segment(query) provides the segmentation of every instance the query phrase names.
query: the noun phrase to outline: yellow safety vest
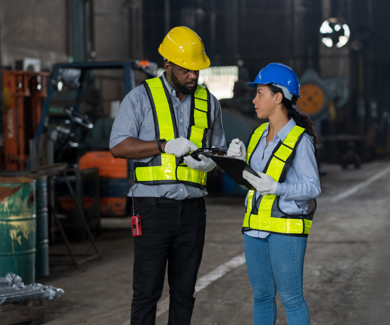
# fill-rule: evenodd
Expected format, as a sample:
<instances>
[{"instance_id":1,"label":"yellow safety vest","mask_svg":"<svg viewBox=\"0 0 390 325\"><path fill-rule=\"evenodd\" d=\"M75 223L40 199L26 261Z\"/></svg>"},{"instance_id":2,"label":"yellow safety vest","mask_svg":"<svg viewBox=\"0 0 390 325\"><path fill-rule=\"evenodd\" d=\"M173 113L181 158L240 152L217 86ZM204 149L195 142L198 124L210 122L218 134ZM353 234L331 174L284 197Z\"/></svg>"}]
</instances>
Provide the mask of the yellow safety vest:
<instances>
[{"instance_id":1,"label":"yellow safety vest","mask_svg":"<svg viewBox=\"0 0 390 325\"><path fill-rule=\"evenodd\" d=\"M154 185L180 183L202 188L206 185L207 173L193 169L184 164L177 164L178 160L174 154L162 153L153 158L149 163L135 163L135 182L150 185ZM174 111L169 94L164 84L162 77L145 80L144 84L150 100L153 112L156 136L156 139L161 139L170 140L178 138L178 133ZM192 102L191 107L192 111L190 124L187 138L200 148L205 147L206 137L206 131L209 127L210 95L207 89L198 85L197 89L192 97Z\"/></svg>"},{"instance_id":2,"label":"yellow safety vest","mask_svg":"<svg viewBox=\"0 0 390 325\"><path fill-rule=\"evenodd\" d=\"M258 207L255 197L256 190L250 190L248 194L247 207L243 224L243 231L254 230L259 230L286 235L301 236L308 236L312 223L312 215L299 215L295 216L291 215L280 217L272 217L272 208L279 198L275 195L265 195L260 197L261 201ZM286 177L287 172L294 158L297 146L303 135L305 129L296 125L287 136L283 142L281 141L274 150L272 155L266 165L263 172L272 177L276 182L283 183ZM264 123L256 129L251 136L248 147L246 159L249 166L252 154L258 145L265 129L268 123Z\"/></svg>"}]
</instances>

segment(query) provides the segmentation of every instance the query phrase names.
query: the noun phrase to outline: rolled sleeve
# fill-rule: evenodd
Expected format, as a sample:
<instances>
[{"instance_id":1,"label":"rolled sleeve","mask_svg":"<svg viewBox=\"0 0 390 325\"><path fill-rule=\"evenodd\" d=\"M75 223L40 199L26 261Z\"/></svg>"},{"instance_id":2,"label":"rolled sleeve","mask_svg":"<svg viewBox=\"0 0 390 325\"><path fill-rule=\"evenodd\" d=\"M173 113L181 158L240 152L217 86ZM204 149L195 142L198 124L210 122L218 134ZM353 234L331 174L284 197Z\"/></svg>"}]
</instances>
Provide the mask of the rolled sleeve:
<instances>
[{"instance_id":1,"label":"rolled sleeve","mask_svg":"<svg viewBox=\"0 0 390 325\"><path fill-rule=\"evenodd\" d=\"M221 149L219 150L226 152L227 150L225 134L224 132L222 118L222 112L220 104L218 100L212 95L212 99L214 102L215 109L215 113L214 122L212 128L211 145Z\"/></svg>"},{"instance_id":2,"label":"rolled sleeve","mask_svg":"<svg viewBox=\"0 0 390 325\"><path fill-rule=\"evenodd\" d=\"M297 177L295 177L301 181L298 183L278 183L275 194L285 200L308 200L316 198L321 192L320 182L319 177L317 164L315 156L314 147L311 137L305 134L298 146L292 167L293 167Z\"/></svg>"}]
</instances>

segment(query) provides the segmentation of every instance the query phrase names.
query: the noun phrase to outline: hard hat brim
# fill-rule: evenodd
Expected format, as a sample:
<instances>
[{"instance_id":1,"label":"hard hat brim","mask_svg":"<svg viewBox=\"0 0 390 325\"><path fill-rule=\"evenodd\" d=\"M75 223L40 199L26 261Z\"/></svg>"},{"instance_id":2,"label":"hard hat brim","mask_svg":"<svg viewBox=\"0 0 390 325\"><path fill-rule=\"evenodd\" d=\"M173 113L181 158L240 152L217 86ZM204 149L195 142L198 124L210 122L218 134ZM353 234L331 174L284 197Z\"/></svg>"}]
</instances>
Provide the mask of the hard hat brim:
<instances>
[{"instance_id":1,"label":"hard hat brim","mask_svg":"<svg viewBox=\"0 0 390 325\"><path fill-rule=\"evenodd\" d=\"M181 62L177 60L167 57L167 54L164 55L164 53L161 49L161 46L158 50L158 51L162 57L163 56L168 62L171 62L183 68L194 71L197 71L205 69L209 67L211 63L210 64L210 60L206 54L205 54L203 62L191 63Z\"/></svg>"},{"instance_id":2,"label":"hard hat brim","mask_svg":"<svg viewBox=\"0 0 390 325\"><path fill-rule=\"evenodd\" d=\"M254 82L247 82L246 85L252 88L257 88L257 86L258 84Z\"/></svg>"},{"instance_id":3,"label":"hard hat brim","mask_svg":"<svg viewBox=\"0 0 390 325\"><path fill-rule=\"evenodd\" d=\"M262 83L251 82L247 82L246 85L252 88L257 88L257 84L258 85ZM298 95L292 94L298 98L302 97L299 95ZM264 85L266 85L265 83Z\"/></svg>"},{"instance_id":4,"label":"hard hat brim","mask_svg":"<svg viewBox=\"0 0 390 325\"><path fill-rule=\"evenodd\" d=\"M205 61L201 63L188 64L186 63L180 62L173 60L167 60L181 67L189 70L196 71L202 70L208 68L210 65L210 61L208 57L206 55Z\"/></svg>"}]
</instances>

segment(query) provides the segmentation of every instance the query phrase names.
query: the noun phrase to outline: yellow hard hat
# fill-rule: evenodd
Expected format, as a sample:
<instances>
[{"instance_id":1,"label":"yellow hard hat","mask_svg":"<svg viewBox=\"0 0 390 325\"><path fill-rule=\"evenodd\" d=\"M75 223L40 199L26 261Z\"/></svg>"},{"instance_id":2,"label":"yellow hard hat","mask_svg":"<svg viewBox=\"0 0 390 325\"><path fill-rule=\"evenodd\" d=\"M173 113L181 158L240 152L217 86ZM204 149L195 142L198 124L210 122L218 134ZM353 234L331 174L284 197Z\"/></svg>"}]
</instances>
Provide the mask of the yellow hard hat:
<instances>
[{"instance_id":1,"label":"yellow hard hat","mask_svg":"<svg viewBox=\"0 0 390 325\"><path fill-rule=\"evenodd\" d=\"M165 37L158 50L161 55L167 60L176 64L177 65L190 70L201 70L210 67L210 61L205 52L204 45L201 39L194 31L187 27L181 26L171 29Z\"/></svg>"}]
</instances>

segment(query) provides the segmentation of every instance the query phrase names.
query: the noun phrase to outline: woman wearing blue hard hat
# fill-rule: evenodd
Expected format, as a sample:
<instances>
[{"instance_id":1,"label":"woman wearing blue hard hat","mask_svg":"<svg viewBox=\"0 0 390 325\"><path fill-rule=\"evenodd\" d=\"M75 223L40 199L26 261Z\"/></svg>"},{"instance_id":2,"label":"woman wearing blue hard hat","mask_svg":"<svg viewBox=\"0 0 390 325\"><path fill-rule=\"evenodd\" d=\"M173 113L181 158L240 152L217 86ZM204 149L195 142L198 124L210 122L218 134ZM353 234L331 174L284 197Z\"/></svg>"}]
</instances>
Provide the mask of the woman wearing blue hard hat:
<instances>
[{"instance_id":1,"label":"woman wearing blue hard hat","mask_svg":"<svg viewBox=\"0 0 390 325\"><path fill-rule=\"evenodd\" d=\"M309 200L316 198L321 193L318 171L315 157L317 139L314 124L305 116L301 114L293 107L299 97L299 81L293 70L287 66L277 63L271 63L260 71L254 82L246 83L251 87L256 88L257 94L253 101L257 115L261 119L269 119L268 123L263 124L254 130L249 141L248 148L238 139L234 139L229 147L227 155L245 160L259 176L243 171L243 177L255 188L247 193L246 210L243 226L245 253L248 273L254 294L253 318L255 325L275 325L277 313L275 299L277 290L286 311L288 325L310 325L309 311L303 295L303 268L307 239L311 228L314 211L309 211Z\"/></svg>"}]
</instances>

